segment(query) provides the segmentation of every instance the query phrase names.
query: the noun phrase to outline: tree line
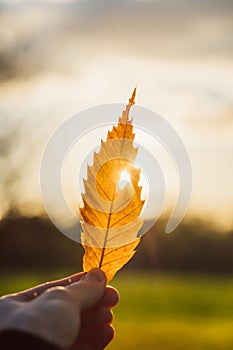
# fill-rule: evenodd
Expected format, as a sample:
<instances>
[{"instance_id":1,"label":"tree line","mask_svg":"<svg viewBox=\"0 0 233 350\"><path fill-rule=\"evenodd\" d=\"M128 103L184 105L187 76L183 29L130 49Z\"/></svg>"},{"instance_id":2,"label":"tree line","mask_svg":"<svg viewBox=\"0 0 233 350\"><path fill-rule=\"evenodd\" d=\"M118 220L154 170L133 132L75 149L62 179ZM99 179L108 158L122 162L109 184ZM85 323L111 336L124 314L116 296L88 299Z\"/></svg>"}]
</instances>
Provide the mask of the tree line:
<instances>
[{"instance_id":1,"label":"tree line","mask_svg":"<svg viewBox=\"0 0 233 350\"><path fill-rule=\"evenodd\" d=\"M159 271L173 271L207 273L226 273L228 274L233 272L233 230L226 232L220 232L208 223L198 220L184 221L172 234L165 234L165 228L166 220L161 220L144 235L134 257L127 265L127 269L139 269ZM40 269L52 270L57 269L73 269L77 271L81 270L83 250L82 246L66 237L56 229L56 228L47 218L37 217L26 217L11 214L5 217L0 223L0 269L3 271L29 269L27 270Z\"/></svg>"}]
</instances>

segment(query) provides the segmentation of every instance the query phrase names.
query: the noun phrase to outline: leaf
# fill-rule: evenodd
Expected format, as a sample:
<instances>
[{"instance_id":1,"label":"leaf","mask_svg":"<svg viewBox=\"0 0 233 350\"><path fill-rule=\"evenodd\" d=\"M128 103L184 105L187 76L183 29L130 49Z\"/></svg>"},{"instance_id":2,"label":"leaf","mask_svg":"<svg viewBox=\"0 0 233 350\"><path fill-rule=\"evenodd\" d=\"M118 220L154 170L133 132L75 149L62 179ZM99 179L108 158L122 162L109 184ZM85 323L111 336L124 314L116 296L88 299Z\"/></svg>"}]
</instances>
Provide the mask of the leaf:
<instances>
[{"instance_id":1,"label":"leaf","mask_svg":"<svg viewBox=\"0 0 233 350\"><path fill-rule=\"evenodd\" d=\"M125 110L119 119L117 126L113 126L112 130L108 132L106 141L101 140L100 152L94 152L93 163L91 166L87 165L87 178L84 182L83 207L80 208L81 221L82 229L81 238L85 251L83 259L83 268L85 272L95 267L101 268L106 274L108 281L112 279L117 271L131 259L140 240L137 236L143 222L139 217L143 207L144 202L141 198L141 188L138 184L140 177L140 170L136 167L134 163L138 150L133 143L135 135L133 131L132 119L129 119L129 112L131 107L134 103L136 88L133 93ZM123 172L129 175L130 179L130 183L125 184L123 188L119 188L119 182Z\"/></svg>"}]
</instances>

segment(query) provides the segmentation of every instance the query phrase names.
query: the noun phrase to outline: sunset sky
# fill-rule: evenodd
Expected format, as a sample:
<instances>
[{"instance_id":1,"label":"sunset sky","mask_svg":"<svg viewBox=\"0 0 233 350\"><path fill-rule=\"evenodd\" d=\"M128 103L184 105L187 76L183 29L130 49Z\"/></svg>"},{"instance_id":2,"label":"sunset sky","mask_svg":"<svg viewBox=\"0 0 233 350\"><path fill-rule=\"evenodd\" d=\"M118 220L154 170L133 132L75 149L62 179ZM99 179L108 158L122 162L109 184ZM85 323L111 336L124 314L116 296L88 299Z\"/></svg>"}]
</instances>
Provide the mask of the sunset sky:
<instances>
[{"instance_id":1,"label":"sunset sky","mask_svg":"<svg viewBox=\"0 0 233 350\"><path fill-rule=\"evenodd\" d=\"M82 110L97 105L115 102L126 103L135 85L138 89L136 103L153 110L170 122L182 138L189 153L193 169L193 193L189 214L207 219L228 228L233 224L233 42L233 2L229 0L107 0L44 0L40 1L0 0L0 141L3 140L0 154L2 215L9 200L18 204L25 213L40 213L42 209L39 184L40 161L48 138L63 121ZM169 157L164 155L164 171L170 172Z\"/></svg>"}]
</instances>

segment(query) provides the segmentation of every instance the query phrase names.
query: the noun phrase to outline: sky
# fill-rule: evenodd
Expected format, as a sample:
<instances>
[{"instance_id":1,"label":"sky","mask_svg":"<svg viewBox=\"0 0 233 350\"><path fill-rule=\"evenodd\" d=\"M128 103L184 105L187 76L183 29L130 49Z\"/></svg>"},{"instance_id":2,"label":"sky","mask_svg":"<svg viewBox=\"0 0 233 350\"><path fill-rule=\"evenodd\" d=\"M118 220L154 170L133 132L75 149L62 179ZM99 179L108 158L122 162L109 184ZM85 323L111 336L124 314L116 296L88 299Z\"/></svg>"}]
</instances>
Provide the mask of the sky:
<instances>
[{"instance_id":1,"label":"sky","mask_svg":"<svg viewBox=\"0 0 233 350\"><path fill-rule=\"evenodd\" d=\"M177 131L186 145L193 167L193 193L188 214L210 220L223 227L232 227L233 219L233 55L233 2L229 0L165 0L161 1L145 0L84 0L73 1L57 0L32 1L10 0L0 0L0 133L1 149L0 153L1 177L2 216L10 201L17 204L26 214L43 212L40 194L39 180L40 162L47 140L58 126L69 117L87 108L106 103L127 102L133 88L137 86L137 104L153 110L166 119ZM162 149L160 154L172 198L177 189L169 157Z\"/></svg>"}]
</instances>

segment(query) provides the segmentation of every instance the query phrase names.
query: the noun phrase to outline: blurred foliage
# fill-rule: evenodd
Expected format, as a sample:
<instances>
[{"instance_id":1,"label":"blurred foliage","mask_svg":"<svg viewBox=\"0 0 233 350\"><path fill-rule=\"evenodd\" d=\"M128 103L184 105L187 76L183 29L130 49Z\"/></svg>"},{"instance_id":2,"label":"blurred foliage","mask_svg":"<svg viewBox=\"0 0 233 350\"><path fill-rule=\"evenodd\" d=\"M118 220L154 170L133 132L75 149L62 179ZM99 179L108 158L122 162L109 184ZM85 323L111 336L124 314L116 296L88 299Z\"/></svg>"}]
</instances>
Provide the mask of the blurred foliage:
<instances>
[{"instance_id":1,"label":"blurred foliage","mask_svg":"<svg viewBox=\"0 0 233 350\"><path fill-rule=\"evenodd\" d=\"M50 270L55 269L63 269L71 267L75 267L77 271L81 269L81 257L83 253L83 249L80 245L66 237L56 229L54 225L47 219L39 217L33 217L31 218L19 216L11 213L9 216L2 220L0 224L0 252L1 268L2 270L21 269L27 270L42 269Z\"/></svg>"},{"instance_id":2,"label":"blurred foliage","mask_svg":"<svg viewBox=\"0 0 233 350\"><path fill-rule=\"evenodd\" d=\"M233 231L225 232L221 232L214 228L210 222L204 221L197 219L182 221L176 230L169 234L165 234L165 229L167 220L162 220L156 225L143 237L143 241L138 250L134 263L146 269L150 268L154 268L165 271L167 270L200 272L209 273L233 273Z\"/></svg>"},{"instance_id":3,"label":"blurred foliage","mask_svg":"<svg viewBox=\"0 0 233 350\"><path fill-rule=\"evenodd\" d=\"M134 258L129 262L126 269L137 269L167 271L198 272L209 273L233 273L233 231L227 232L217 232L209 223L197 220L193 220L184 222L171 234L165 234L165 220L160 220L148 233L144 235L136 253ZM16 213L9 213L0 223L0 252L1 270L29 269L44 269L48 270L57 269L75 269L75 271L81 270L83 250L81 245L69 239L59 232L47 218L37 217L23 217Z\"/></svg>"}]
</instances>

